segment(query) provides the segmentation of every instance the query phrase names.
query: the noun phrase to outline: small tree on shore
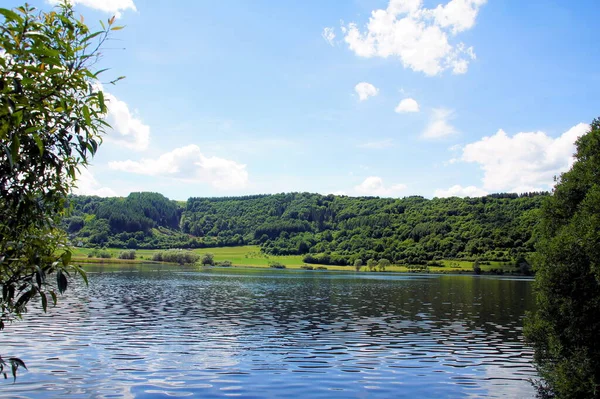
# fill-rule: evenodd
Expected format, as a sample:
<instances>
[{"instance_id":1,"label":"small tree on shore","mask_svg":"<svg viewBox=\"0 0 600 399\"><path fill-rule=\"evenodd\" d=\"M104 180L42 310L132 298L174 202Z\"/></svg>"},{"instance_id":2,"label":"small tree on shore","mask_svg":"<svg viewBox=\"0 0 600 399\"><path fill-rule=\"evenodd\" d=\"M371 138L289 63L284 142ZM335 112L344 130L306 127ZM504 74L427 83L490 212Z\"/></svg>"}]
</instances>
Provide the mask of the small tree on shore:
<instances>
[{"instance_id":1,"label":"small tree on shore","mask_svg":"<svg viewBox=\"0 0 600 399\"><path fill-rule=\"evenodd\" d=\"M371 272L375 271L375 269L377 265L377 261L374 259L372 258L367 261L367 266Z\"/></svg>"},{"instance_id":2,"label":"small tree on shore","mask_svg":"<svg viewBox=\"0 0 600 399\"><path fill-rule=\"evenodd\" d=\"M201 264L204 265L208 265L212 266L215 264L214 259L214 255L211 253L207 253L205 254L204 254L201 260Z\"/></svg>"},{"instance_id":3,"label":"small tree on shore","mask_svg":"<svg viewBox=\"0 0 600 399\"><path fill-rule=\"evenodd\" d=\"M391 263L390 262L388 259L383 258L381 259L380 259L377 266L378 266L378 270L381 272L385 272L387 267L389 267Z\"/></svg>"},{"instance_id":4,"label":"small tree on shore","mask_svg":"<svg viewBox=\"0 0 600 399\"><path fill-rule=\"evenodd\" d=\"M354 262L354 267L356 272L359 272L361 269L363 265L362 259L356 259Z\"/></svg>"}]
</instances>

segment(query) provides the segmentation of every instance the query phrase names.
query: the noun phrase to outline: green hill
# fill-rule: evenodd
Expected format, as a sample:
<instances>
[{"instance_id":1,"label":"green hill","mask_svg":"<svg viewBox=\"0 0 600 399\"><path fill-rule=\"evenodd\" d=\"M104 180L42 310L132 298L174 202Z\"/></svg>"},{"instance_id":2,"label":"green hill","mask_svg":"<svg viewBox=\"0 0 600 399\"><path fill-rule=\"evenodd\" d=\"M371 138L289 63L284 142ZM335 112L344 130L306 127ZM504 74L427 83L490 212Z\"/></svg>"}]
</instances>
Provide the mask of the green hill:
<instances>
[{"instance_id":1,"label":"green hill","mask_svg":"<svg viewBox=\"0 0 600 399\"><path fill-rule=\"evenodd\" d=\"M510 194L496 194L478 198L441 198L427 199L415 196L398 199L371 197L355 197L299 193L213 198L191 198L183 205L156 193L133 193L124 198L106 198L83 196L71 196L71 212L64 222L75 243L90 246L105 246L121 248L199 248L258 244L265 253L276 255L304 255L307 263L335 264L340 265L352 264L355 259L385 258L395 263L418 264L441 259L472 259L510 261L533 250L532 230L537 221L540 205L548 193Z\"/></svg>"}]
</instances>

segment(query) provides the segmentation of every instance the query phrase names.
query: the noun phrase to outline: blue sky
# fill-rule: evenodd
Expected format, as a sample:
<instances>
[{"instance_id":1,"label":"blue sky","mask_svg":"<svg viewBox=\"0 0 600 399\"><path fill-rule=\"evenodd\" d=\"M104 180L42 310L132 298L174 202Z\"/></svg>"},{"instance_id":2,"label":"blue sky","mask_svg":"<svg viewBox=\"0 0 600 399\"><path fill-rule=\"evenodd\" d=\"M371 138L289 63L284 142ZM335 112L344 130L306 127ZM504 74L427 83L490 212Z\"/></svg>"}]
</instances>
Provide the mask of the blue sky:
<instances>
[{"instance_id":1,"label":"blue sky","mask_svg":"<svg viewBox=\"0 0 600 399\"><path fill-rule=\"evenodd\" d=\"M180 201L191 196L222 196L299 191L353 195L408 196L477 196L489 193L551 189L554 176L570 168L575 139L586 132L588 123L600 114L600 48L593 32L600 6L597 1L446 0L250 1L75 0L77 12L84 15L89 25L118 13L118 23L127 26L107 44L100 67L111 67L114 76L127 75L117 86L103 86L110 100L108 120L113 126L88 171L82 172L78 192L102 195L126 195L132 191L157 191ZM37 8L52 8L47 1L33 1ZM8 7L21 4L10 0Z\"/></svg>"}]
</instances>

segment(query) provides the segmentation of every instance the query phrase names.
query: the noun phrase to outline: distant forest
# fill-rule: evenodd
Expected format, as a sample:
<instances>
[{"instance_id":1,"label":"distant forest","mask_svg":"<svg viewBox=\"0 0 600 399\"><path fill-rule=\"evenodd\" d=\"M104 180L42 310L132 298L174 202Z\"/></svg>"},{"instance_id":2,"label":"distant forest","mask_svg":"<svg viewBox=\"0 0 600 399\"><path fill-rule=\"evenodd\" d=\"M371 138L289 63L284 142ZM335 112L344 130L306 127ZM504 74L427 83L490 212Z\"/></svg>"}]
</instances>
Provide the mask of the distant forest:
<instances>
[{"instance_id":1,"label":"distant forest","mask_svg":"<svg viewBox=\"0 0 600 399\"><path fill-rule=\"evenodd\" d=\"M170 200L159 193L132 193L127 197L102 198L94 196L70 196L68 216L63 221L74 245L95 247L140 248L206 248L220 246L258 245L265 253L277 255L304 255L307 263L347 265L358 259L386 259L399 264L419 264L442 259L468 259L514 261L533 250L535 239L533 231L539 217L540 207L548 193L496 194L478 198L440 198L428 199L418 196L396 199L372 197L355 197L299 193L211 198L189 198L186 203Z\"/></svg>"}]
</instances>

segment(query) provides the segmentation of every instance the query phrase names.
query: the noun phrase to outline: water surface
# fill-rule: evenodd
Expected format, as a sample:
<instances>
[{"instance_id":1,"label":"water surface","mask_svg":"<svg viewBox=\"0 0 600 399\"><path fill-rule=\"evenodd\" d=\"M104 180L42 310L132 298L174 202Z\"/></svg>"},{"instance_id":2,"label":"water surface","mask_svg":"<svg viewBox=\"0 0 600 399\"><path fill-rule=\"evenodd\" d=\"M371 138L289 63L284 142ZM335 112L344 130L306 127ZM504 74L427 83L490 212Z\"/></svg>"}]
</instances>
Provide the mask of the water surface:
<instances>
[{"instance_id":1,"label":"water surface","mask_svg":"<svg viewBox=\"0 0 600 399\"><path fill-rule=\"evenodd\" d=\"M42 398L111 398L216 397L237 396L247 398L284 397L338 398L491 397L531 397L535 396L528 379L536 375L531 363L532 352L522 344L522 317L533 305L530 280L479 276L394 275L381 273L337 273L327 272L217 269L208 270L154 266L90 267L89 288L78 284L46 315L32 308L23 321L8 326L2 333L1 355L22 357L31 371L22 371L14 385L10 381L0 382L0 396Z\"/></svg>"}]
</instances>

